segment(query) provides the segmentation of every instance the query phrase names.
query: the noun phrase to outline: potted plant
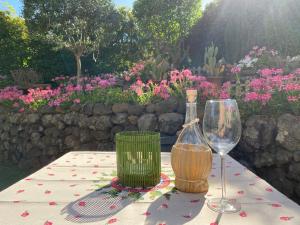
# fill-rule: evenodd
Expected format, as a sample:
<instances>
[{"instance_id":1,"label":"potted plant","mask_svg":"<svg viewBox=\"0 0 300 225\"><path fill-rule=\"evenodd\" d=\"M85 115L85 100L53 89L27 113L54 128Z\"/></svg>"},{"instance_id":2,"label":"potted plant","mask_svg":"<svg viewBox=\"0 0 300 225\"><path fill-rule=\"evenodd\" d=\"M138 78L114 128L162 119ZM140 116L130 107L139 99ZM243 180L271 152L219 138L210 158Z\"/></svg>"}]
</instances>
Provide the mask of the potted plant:
<instances>
[{"instance_id":1,"label":"potted plant","mask_svg":"<svg viewBox=\"0 0 300 225\"><path fill-rule=\"evenodd\" d=\"M223 78L222 78L221 74L223 74L225 67L223 63L221 63L221 59L218 63L217 59L218 51L218 47L213 44L215 43L212 43L211 46L207 47L205 50L204 61L204 65L203 69L204 71L207 75L207 80L217 85L217 87L221 87L222 85Z\"/></svg>"}]
</instances>

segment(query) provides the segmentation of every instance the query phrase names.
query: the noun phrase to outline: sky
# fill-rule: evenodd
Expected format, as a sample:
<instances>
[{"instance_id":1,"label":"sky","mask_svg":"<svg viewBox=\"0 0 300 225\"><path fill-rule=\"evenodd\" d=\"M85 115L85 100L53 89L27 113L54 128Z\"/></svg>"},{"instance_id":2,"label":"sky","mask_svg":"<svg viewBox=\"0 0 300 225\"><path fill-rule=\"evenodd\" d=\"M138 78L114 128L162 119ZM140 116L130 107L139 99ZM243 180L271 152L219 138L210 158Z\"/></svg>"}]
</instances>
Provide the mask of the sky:
<instances>
[{"instance_id":1,"label":"sky","mask_svg":"<svg viewBox=\"0 0 300 225\"><path fill-rule=\"evenodd\" d=\"M0 0L0 9L3 9L3 7L1 3L7 2L15 8L18 15L21 15L22 9L22 0ZM132 7L134 0L112 0L114 1L116 5L130 7ZM203 7L205 7L206 4L212 1L213 0L202 0Z\"/></svg>"}]
</instances>

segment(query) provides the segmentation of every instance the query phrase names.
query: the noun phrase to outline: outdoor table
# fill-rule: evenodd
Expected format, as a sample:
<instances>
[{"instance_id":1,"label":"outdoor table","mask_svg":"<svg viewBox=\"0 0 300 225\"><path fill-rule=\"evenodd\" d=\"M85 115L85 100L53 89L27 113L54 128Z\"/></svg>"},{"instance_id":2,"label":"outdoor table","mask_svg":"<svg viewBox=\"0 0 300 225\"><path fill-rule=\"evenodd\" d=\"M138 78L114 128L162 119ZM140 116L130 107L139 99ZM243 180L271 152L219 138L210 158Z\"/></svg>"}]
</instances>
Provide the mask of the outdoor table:
<instances>
[{"instance_id":1,"label":"outdoor table","mask_svg":"<svg viewBox=\"0 0 300 225\"><path fill-rule=\"evenodd\" d=\"M227 197L236 198L242 203L242 209L239 213L231 214L219 214L209 209L206 205L206 198L220 197L221 193L220 174L220 161L218 156L214 155L212 172L209 179L209 192L205 194L190 194L177 191L174 187L174 176L170 162L170 153L162 153L162 168L161 183L151 190L145 190L122 187L118 184L116 177L116 154L112 152L70 152L47 166L5 190L0 193L0 225L39 225L100 224L139 225L178 225L183 224L206 225L272 225L287 224L300 225L300 206L295 203L229 156L226 158L227 180Z\"/></svg>"}]
</instances>

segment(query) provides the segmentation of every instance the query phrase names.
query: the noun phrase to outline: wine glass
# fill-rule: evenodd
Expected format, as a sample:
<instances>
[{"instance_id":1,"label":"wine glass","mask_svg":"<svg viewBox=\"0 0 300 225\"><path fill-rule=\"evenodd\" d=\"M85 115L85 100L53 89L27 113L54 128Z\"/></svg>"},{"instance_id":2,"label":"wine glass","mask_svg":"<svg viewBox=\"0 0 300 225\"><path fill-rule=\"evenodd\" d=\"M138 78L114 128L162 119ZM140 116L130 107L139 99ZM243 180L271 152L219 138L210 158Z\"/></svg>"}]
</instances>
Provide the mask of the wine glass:
<instances>
[{"instance_id":1,"label":"wine glass","mask_svg":"<svg viewBox=\"0 0 300 225\"><path fill-rule=\"evenodd\" d=\"M205 111L203 121L203 132L205 139L211 148L219 154L221 158L221 172L222 194L222 198L213 198L208 201L208 207L214 211L221 213L232 213L240 211L241 205L234 199L230 199L226 198L225 166L225 157L238 143L240 139L241 135L241 125L240 116L237 103L236 101L231 99L225 100L210 100L206 102Z\"/></svg>"}]
</instances>

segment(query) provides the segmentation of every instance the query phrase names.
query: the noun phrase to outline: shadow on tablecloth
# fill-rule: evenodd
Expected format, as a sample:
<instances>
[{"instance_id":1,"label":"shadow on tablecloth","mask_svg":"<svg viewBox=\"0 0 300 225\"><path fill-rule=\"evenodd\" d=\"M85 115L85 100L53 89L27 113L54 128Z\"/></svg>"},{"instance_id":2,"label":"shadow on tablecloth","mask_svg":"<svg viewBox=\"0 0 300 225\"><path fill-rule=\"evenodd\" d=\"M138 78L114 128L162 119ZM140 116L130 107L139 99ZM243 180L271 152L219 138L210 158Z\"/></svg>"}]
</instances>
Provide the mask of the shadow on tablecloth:
<instances>
[{"instance_id":1,"label":"shadow on tablecloth","mask_svg":"<svg viewBox=\"0 0 300 225\"><path fill-rule=\"evenodd\" d=\"M119 190L114 188L110 185L107 185L75 201L70 203L63 209L62 208L61 214L66 214L66 220L77 223L84 223L95 222L105 220L109 218L117 213L143 196L145 194L142 192L131 192Z\"/></svg>"},{"instance_id":2,"label":"shadow on tablecloth","mask_svg":"<svg viewBox=\"0 0 300 225\"><path fill-rule=\"evenodd\" d=\"M203 207L205 203L205 194L193 194L185 193L177 191L172 191L165 194L161 197L154 201L149 207L147 211L152 215L146 218L145 225L169 224L174 225L181 225L186 223L190 221L197 216ZM166 200L166 195L168 197Z\"/></svg>"}]
</instances>

